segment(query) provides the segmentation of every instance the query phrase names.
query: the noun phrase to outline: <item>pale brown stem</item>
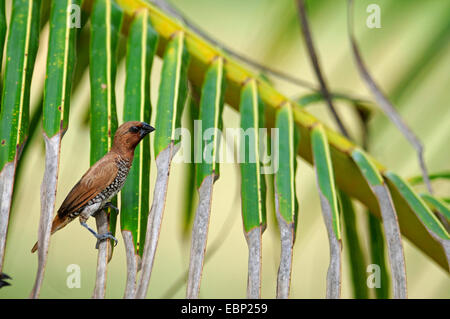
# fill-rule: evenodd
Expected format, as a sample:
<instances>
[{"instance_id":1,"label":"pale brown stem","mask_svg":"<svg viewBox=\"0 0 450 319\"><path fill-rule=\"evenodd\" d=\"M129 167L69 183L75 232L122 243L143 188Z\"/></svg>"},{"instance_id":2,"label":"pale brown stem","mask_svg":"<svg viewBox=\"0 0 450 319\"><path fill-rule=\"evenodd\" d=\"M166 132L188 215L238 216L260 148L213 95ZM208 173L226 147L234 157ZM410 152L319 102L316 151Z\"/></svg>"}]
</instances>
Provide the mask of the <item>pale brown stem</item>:
<instances>
[{"instance_id":1,"label":"pale brown stem","mask_svg":"<svg viewBox=\"0 0 450 319\"><path fill-rule=\"evenodd\" d=\"M41 211L38 235L38 268L34 286L30 295L30 298L34 299L38 298L43 281L49 246L50 240L52 223L55 207L58 176L60 154L61 140L62 134L59 133L49 139L44 132L44 139L46 148L45 169L43 180L41 186Z\"/></svg>"},{"instance_id":2,"label":"pale brown stem","mask_svg":"<svg viewBox=\"0 0 450 319\"><path fill-rule=\"evenodd\" d=\"M192 231L192 239L190 255L190 261L186 297L189 299L197 299L199 294L200 287L207 241L208 232L211 208L213 187L215 177L214 173L204 178L199 190L199 203L197 208Z\"/></svg>"},{"instance_id":3,"label":"pale brown stem","mask_svg":"<svg viewBox=\"0 0 450 319\"><path fill-rule=\"evenodd\" d=\"M92 298L95 299L105 299L106 288L107 272L108 258L111 252L111 243L109 239L100 241L98 248L98 254L96 275L96 279L94 291ZM96 220L97 230L98 234L106 234L109 230L109 219L107 214L104 210L100 210L94 216Z\"/></svg>"},{"instance_id":4,"label":"pale brown stem","mask_svg":"<svg viewBox=\"0 0 450 319\"><path fill-rule=\"evenodd\" d=\"M157 176L152 204L148 217L146 237L143 253L141 274L137 289L135 299L143 299L146 297L150 280L152 270L157 247L166 200L167 191L170 171L171 162L173 157L179 148L180 144L174 145L172 141L168 147L159 153L156 159L157 172Z\"/></svg>"}]
</instances>

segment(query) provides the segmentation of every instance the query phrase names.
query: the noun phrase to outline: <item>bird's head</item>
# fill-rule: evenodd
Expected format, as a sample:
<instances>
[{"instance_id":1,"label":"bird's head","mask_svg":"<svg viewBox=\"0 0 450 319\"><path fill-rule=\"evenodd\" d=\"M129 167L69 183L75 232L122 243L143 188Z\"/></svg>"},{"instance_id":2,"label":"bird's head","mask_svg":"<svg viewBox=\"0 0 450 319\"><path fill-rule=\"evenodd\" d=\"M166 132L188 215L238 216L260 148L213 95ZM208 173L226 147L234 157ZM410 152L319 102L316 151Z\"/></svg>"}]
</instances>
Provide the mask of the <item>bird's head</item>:
<instances>
[{"instance_id":1,"label":"bird's head","mask_svg":"<svg viewBox=\"0 0 450 319\"><path fill-rule=\"evenodd\" d=\"M133 121L129 121L124 123L120 125L115 134L114 139L113 145L113 149L122 153L134 152L135 148L144 137L156 129L144 122Z\"/></svg>"}]
</instances>

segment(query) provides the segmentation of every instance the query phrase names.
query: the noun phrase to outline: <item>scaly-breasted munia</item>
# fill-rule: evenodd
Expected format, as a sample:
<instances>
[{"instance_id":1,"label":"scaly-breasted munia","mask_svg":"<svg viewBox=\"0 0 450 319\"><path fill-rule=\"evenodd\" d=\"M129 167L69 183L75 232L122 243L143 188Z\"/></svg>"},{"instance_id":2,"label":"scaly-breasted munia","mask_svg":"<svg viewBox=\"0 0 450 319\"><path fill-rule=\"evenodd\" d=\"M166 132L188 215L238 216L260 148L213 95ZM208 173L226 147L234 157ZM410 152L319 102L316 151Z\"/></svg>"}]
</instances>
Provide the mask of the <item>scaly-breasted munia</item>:
<instances>
[{"instance_id":1,"label":"scaly-breasted munia","mask_svg":"<svg viewBox=\"0 0 450 319\"><path fill-rule=\"evenodd\" d=\"M117 241L110 232L103 234L98 234L86 224L87 219L98 211L106 207L116 208L109 202L123 187L133 161L135 146L148 134L154 130L153 127L144 122L126 122L119 127L116 132L111 150L106 154L89 169L72 189L64 200L55 217L52 224L51 234L62 228L77 217L79 217L80 224L86 228L100 241L109 238ZM31 251L36 252L38 243L36 243Z\"/></svg>"}]
</instances>

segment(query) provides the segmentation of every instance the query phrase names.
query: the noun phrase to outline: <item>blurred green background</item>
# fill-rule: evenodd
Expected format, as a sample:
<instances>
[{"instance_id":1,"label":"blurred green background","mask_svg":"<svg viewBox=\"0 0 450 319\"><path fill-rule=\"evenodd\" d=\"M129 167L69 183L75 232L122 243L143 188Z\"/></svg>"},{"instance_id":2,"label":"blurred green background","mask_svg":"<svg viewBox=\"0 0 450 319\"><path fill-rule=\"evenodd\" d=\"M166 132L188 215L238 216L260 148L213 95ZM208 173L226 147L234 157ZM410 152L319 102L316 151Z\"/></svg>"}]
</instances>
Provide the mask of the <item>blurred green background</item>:
<instances>
[{"instance_id":1,"label":"blurred green background","mask_svg":"<svg viewBox=\"0 0 450 319\"><path fill-rule=\"evenodd\" d=\"M425 156L430 172L449 170L450 112L450 2L446 0L357 0L355 4L355 30L362 54L372 75L391 99L405 120L419 136L425 146ZM173 4L184 12L186 16L213 36L236 51L265 65L315 83L315 78L301 35L295 2L291 0L214 0L172 0ZM209 233L208 248L220 237L221 247L204 268L200 298L245 298L247 281L247 247L242 228L239 192L240 180L238 165L222 164L220 178L215 185ZM12 286L0 290L0 298L27 298L33 286L37 265L37 256L29 252L37 237L40 208L40 186L44 170L44 146L40 127L26 155L20 178L16 185L7 243L4 271L12 277ZM329 260L328 241L322 217L312 167L298 158L297 195L300 205L297 237L294 251L291 292L291 298L325 298L326 274ZM347 34L347 2L343 0L318 0L307 2L312 33L323 70L331 90L370 97L354 66ZM94 237L74 222L52 237L41 298L90 298L93 292L97 257ZM174 164L170 177L168 198L148 296L152 298L164 297L170 286L186 271L189 261L190 240L182 236L182 198L186 188L184 181L185 164ZM86 71L78 89L72 93L69 129L63 139L57 200L58 207L72 187L89 167L89 128L84 121L89 102L89 76ZM412 148L384 115L377 113L370 122L370 153L384 165L405 177L420 174L417 159ZM405 239L404 243L408 284L409 298L450 298L450 276ZM268 226L263 238L262 298L275 298L276 278L280 252L277 227L274 216L268 216ZM125 287L126 271L125 252L122 237L118 234L119 242L108 268L107 298L122 298ZM33 77L31 97L32 110L37 106L44 84L48 29L47 24L43 29ZM351 107L343 103L336 103L338 110L353 136L360 136L361 128ZM370 29L366 26L367 6L374 3L381 7L381 29ZM122 62L118 68L116 87L119 123L122 117L125 68ZM68 274L66 269L72 263L81 267L81 288L69 289L66 284ZM287 96L295 97L310 91L273 78L273 85ZM342 298L352 297L347 250L344 245ZM359 228L368 261L367 215L359 206L357 214ZM156 58L152 74L152 104L156 104L161 60ZM227 106L224 111L224 127L239 127L239 114ZM325 106L318 104L308 109L331 127L335 127ZM448 196L450 192L449 184L436 182L434 188L437 195ZM172 297L181 298L185 297L185 284ZM156 169L152 162L151 185L155 184ZM7 12L10 12L11 0L7 0ZM88 224L95 226L93 218Z\"/></svg>"}]
</instances>

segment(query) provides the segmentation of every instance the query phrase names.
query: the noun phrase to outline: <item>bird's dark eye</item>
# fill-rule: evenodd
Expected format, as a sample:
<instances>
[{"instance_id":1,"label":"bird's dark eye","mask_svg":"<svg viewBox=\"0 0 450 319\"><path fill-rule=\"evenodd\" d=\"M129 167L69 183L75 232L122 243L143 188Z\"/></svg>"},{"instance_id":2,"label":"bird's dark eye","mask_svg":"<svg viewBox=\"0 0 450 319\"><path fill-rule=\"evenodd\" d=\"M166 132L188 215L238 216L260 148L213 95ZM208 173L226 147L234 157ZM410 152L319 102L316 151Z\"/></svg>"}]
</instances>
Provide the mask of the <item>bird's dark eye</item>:
<instances>
[{"instance_id":1,"label":"bird's dark eye","mask_svg":"<svg viewBox=\"0 0 450 319\"><path fill-rule=\"evenodd\" d=\"M139 128L135 126L133 126L128 130L133 133L137 133L139 130Z\"/></svg>"}]
</instances>

